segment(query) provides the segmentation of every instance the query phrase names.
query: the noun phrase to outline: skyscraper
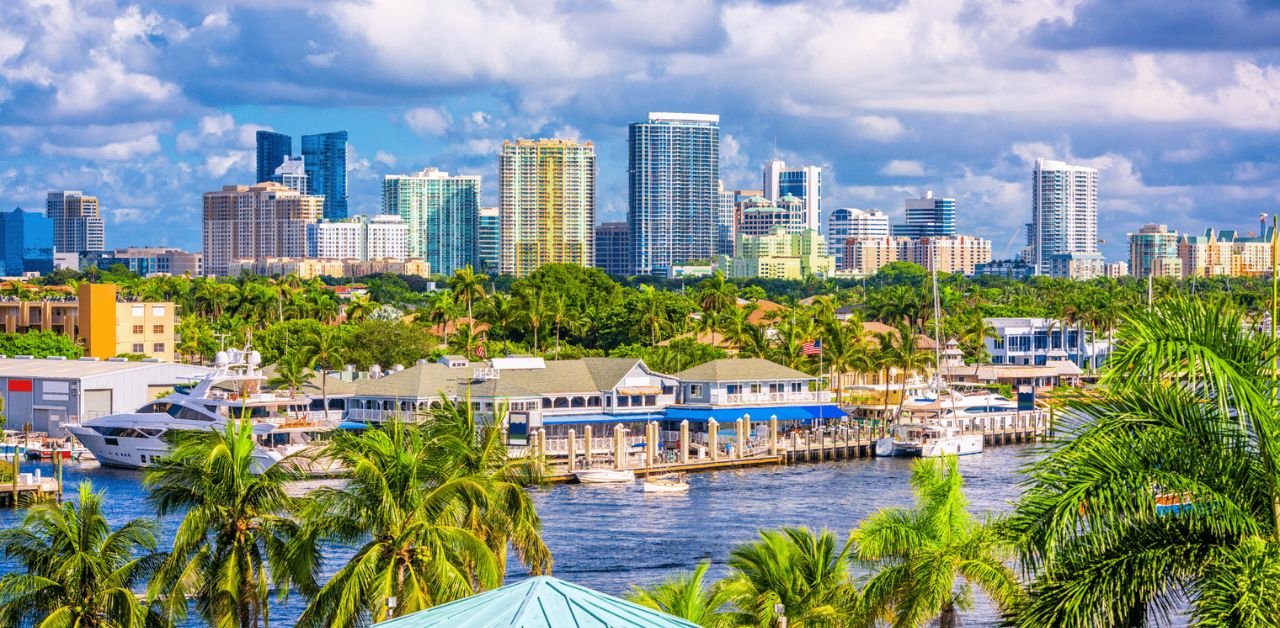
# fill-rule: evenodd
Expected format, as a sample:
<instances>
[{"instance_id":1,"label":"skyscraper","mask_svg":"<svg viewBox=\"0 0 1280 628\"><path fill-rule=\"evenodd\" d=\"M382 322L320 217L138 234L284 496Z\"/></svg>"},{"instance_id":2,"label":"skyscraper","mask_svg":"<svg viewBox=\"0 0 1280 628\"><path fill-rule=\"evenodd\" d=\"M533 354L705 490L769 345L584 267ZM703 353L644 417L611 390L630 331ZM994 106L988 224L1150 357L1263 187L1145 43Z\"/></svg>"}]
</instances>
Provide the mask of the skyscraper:
<instances>
[{"instance_id":1,"label":"skyscraper","mask_svg":"<svg viewBox=\"0 0 1280 628\"><path fill-rule=\"evenodd\" d=\"M256 134L256 182L270 181L286 158L292 157L292 136L276 132L259 130Z\"/></svg>"},{"instance_id":2,"label":"skyscraper","mask_svg":"<svg viewBox=\"0 0 1280 628\"><path fill-rule=\"evenodd\" d=\"M595 227L595 266L601 269L608 274L621 277L629 274L629 232L627 222L604 222Z\"/></svg>"},{"instance_id":3,"label":"skyscraper","mask_svg":"<svg viewBox=\"0 0 1280 628\"><path fill-rule=\"evenodd\" d=\"M481 177L477 176L454 176L434 168L428 168L412 175L388 175L384 178L382 213L399 215L409 225L409 256L425 259L433 272L448 275L469 265L475 268L481 267L478 246Z\"/></svg>"},{"instance_id":4,"label":"skyscraper","mask_svg":"<svg viewBox=\"0 0 1280 628\"><path fill-rule=\"evenodd\" d=\"M646 122L632 123L629 128L629 201L628 218L633 272L639 275L665 275L673 265L689 261L709 259L716 250L719 165L719 115L651 112Z\"/></svg>"},{"instance_id":5,"label":"skyscraper","mask_svg":"<svg viewBox=\"0 0 1280 628\"><path fill-rule=\"evenodd\" d=\"M479 264L479 269L486 274L495 274L499 273L501 242L501 213L499 207L481 207L479 213L478 238L477 237Z\"/></svg>"},{"instance_id":6,"label":"skyscraper","mask_svg":"<svg viewBox=\"0 0 1280 628\"><path fill-rule=\"evenodd\" d=\"M0 213L0 272L0 276L19 276L25 273L35 272L45 274L53 271L53 225L51 220L40 214L24 211L20 208L16 208L11 212Z\"/></svg>"},{"instance_id":7,"label":"skyscraper","mask_svg":"<svg viewBox=\"0 0 1280 628\"><path fill-rule=\"evenodd\" d=\"M735 253L735 246L737 221L735 207L735 193L724 189L723 181L717 181L718 196L716 208L716 234L714 251L715 255L726 255L732 257Z\"/></svg>"},{"instance_id":8,"label":"skyscraper","mask_svg":"<svg viewBox=\"0 0 1280 628\"><path fill-rule=\"evenodd\" d=\"M280 183L302 194L308 194L308 180L303 157L295 158L285 157L281 165L275 169L270 181Z\"/></svg>"},{"instance_id":9,"label":"skyscraper","mask_svg":"<svg viewBox=\"0 0 1280 628\"><path fill-rule=\"evenodd\" d=\"M381 215L375 216L362 215L340 221L322 221L306 225L307 243L306 257L328 259L349 260L353 259L362 261L392 259L403 260L408 257L408 226L399 215Z\"/></svg>"},{"instance_id":10,"label":"skyscraper","mask_svg":"<svg viewBox=\"0 0 1280 628\"><path fill-rule=\"evenodd\" d=\"M56 251L66 253L79 253L89 251L103 251L105 247L105 227L100 215L98 197L86 196L77 191L48 192L46 216L53 222L53 243Z\"/></svg>"},{"instance_id":11,"label":"skyscraper","mask_svg":"<svg viewBox=\"0 0 1280 628\"><path fill-rule=\"evenodd\" d=\"M922 198L904 199L905 223L892 225L891 235L898 237L923 238L955 235L956 231L955 220L956 202L954 198L935 198L932 191L928 191Z\"/></svg>"},{"instance_id":12,"label":"skyscraper","mask_svg":"<svg viewBox=\"0 0 1280 628\"><path fill-rule=\"evenodd\" d=\"M324 217L333 220L348 217L347 170L346 156L348 136L346 130L312 135L302 135L301 153L305 161L305 171L308 178L308 187L310 195L324 197Z\"/></svg>"},{"instance_id":13,"label":"skyscraper","mask_svg":"<svg viewBox=\"0 0 1280 628\"><path fill-rule=\"evenodd\" d=\"M826 236L832 254L837 258L837 268L844 268L844 242L851 238L882 238L890 236L889 216L880 210L863 210L855 208L840 208L832 211L829 215Z\"/></svg>"},{"instance_id":14,"label":"skyscraper","mask_svg":"<svg viewBox=\"0 0 1280 628\"><path fill-rule=\"evenodd\" d=\"M787 195L802 200L804 209L804 229L822 230L824 224L821 203L821 168L817 166L787 167L784 161L775 159L764 164L764 176L763 185L764 197L777 204Z\"/></svg>"},{"instance_id":15,"label":"skyscraper","mask_svg":"<svg viewBox=\"0 0 1280 628\"><path fill-rule=\"evenodd\" d=\"M1150 276L1163 277L1181 277L1183 264L1179 256L1179 234L1169 229L1167 225L1147 223L1135 233L1128 234L1130 259L1128 264L1133 276L1143 278Z\"/></svg>"},{"instance_id":16,"label":"skyscraper","mask_svg":"<svg viewBox=\"0 0 1280 628\"><path fill-rule=\"evenodd\" d=\"M1030 246L1028 262L1034 266L1038 274L1050 274L1053 256L1069 254L1097 254L1098 173L1096 169L1072 165L1059 161L1037 159L1033 170L1032 193L1032 221L1029 225L1028 239Z\"/></svg>"},{"instance_id":17,"label":"skyscraper","mask_svg":"<svg viewBox=\"0 0 1280 628\"><path fill-rule=\"evenodd\" d=\"M500 272L523 277L547 263L564 263L592 266L595 258L594 241L596 161L593 143L558 139L504 141L499 162L499 195L502 226Z\"/></svg>"},{"instance_id":18,"label":"skyscraper","mask_svg":"<svg viewBox=\"0 0 1280 628\"><path fill-rule=\"evenodd\" d=\"M307 225L313 224L321 217L322 198L301 194L278 183L267 181L250 186L226 185L219 191L205 193L203 197L202 233L205 272L212 276L226 275L233 260L247 259L258 260L269 258L301 258L307 254Z\"/></svg>"}]
</instances>

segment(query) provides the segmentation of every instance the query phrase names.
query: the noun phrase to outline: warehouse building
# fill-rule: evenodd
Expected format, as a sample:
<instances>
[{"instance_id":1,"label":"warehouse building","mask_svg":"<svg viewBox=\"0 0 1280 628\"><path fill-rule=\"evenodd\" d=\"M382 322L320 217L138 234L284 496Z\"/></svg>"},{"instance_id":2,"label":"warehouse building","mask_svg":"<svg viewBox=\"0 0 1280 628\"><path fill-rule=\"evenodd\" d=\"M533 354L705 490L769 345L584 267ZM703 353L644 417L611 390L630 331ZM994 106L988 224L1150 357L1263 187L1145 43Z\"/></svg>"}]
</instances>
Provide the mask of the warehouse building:
<instances>
[{"instance_id":1,"label":"warehouse building","mask_svg":"<svg viewBox=\"0 0 1280 628\"><path fill-rule=\"evenodd\" d=\"M93 358L74 360L52 358L0 357L0 396L4 400L3 412L6 430L20 430L29 423L32 430L61 436L64 432L61 426L109 414L133 411L155 398L171 391L175 385L200 379L212 370L206 367L154 361L125 361L120 359L100 360Z\"/></svg>"}]
</instances>

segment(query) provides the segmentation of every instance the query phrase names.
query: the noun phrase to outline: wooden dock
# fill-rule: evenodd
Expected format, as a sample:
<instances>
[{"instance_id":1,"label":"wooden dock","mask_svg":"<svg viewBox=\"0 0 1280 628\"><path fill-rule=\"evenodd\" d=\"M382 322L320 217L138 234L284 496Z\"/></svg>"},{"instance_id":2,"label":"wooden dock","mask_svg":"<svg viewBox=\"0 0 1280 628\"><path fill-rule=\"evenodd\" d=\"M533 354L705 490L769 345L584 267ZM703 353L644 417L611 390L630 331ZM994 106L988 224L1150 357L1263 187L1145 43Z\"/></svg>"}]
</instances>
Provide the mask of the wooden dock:
<instances>
[{"instance_id":1,"label":"wooden dock","mask_svg":"<svg viewBox=\"0 0 1280 628\"><path fill-rule=\"evenodd\" d=\"M15 492L17 496L17 508L40 502L56 500L58 496L58 482L52 478L42 478L38 481L20 482L15 486L11 483L0 483L0 507L6 507L11 508L15 507L14 500Z\"/></svg>"}]
</instances>

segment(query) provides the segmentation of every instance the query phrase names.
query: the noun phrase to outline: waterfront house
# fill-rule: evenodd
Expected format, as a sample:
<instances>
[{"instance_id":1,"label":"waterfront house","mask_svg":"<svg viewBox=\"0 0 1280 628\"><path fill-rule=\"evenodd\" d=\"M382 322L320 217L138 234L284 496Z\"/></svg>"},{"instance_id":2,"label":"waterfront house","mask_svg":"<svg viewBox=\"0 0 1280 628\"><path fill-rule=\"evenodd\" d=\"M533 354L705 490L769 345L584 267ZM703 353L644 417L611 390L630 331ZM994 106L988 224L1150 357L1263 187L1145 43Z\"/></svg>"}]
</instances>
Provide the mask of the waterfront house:
<instances>
[{"instance_id":1,"label":"waterfront house","mask_svg":"<svg viewBox=\"0 0 1280 628\"><path fill-rule=\"evenodd\" d=\"M985 339L986 348L991 357L992 365L1045 365L1054 360L1066 360L1080 367L1092 365L1101 366L1111 349L1105 340L1093 338L1092 332L1081 325L1066 323L1058 319L1024 317L1020 318L985 318L985 322L995 330L995 334Z\"/></svg>"}]
</instances>

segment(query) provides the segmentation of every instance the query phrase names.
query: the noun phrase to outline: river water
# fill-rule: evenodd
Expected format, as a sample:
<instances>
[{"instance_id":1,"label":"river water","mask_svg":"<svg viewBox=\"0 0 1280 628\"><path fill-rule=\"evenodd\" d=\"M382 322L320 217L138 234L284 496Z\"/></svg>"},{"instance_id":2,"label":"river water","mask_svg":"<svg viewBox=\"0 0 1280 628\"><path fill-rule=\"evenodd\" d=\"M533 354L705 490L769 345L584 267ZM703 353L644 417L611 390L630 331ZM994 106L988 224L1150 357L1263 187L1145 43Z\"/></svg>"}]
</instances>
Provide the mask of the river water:
<instances>
[{"instance_id":1,"label":"river water","mask_svg":"<svg viewBox=\"0 0 1280 628\"><path fill-rule=\"evenodd\" d=\"M728 553L734 545L755 539L758 530L790 526L831 529L842 539L861 519L883 507L911 506L910 459L873 458L691 474L688 494L644 494L639 485L561 485L535 490L535 500L544 524L544 539L555 555L555 576L611 594L623 594L632 586L658 582L678 570L690 570L703 560L712 561L711 576L723 577ZM1026 446L991 447L979 455L960 458L971 512L1007 512L1019 493L1020 471L1032 449ZM69 495L82 478L107 493L106 512L114 526L137 517L155 517L141 485L141 472L69 464L64 474ZM272 604L273 623L287 626L306 604L296 595L283 604ZM974 610L964 615L966 625L992 625L998 617L990 602L979 598ZM329 574L352 555L353 548L335 547L325 552ZM169 543L180 520L172 517L162 521L161 544ZM13 526L22 514L0 509L0 527ZM49 475L49 464L25 464L23 472L37 468ZM13 569L12 563L2 562L0 570Z\"/></svg>"}]
</instances>

